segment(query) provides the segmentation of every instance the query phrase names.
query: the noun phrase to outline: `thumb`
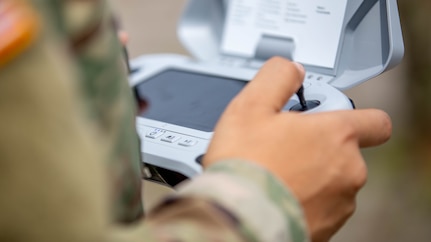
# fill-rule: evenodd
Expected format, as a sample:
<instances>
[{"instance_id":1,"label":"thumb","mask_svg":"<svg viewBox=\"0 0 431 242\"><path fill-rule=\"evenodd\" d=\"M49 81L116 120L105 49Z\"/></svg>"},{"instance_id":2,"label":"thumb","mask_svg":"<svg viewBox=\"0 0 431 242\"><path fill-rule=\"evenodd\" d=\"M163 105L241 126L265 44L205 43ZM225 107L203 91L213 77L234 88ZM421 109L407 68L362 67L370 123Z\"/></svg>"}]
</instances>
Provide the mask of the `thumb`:
<instances>
[{"instance_id":1,"label":"thumb","mask_svg":"<svg viewBox=\"0 0 431 242\"><path fill-rule=\"evenodd\" d=\"M288 60L278 57L274 57L265 63L254 79L245 87L235 99L235 101L240 103L247 107L251 106L254 110L274 112L280 112L290 98L300 87L303 81L305 71L302 65L288 61Z\"/></svg>"}]
</instances>

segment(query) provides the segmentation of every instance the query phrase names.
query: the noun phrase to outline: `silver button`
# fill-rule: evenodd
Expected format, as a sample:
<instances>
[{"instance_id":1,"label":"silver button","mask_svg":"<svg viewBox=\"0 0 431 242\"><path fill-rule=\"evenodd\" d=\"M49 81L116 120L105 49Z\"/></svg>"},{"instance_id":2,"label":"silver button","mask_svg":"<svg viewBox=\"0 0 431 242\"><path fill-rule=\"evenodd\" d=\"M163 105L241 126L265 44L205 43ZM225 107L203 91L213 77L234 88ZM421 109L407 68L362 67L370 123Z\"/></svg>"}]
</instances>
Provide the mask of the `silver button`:
<instances>
[{"instance_id":1,"label":"silver button","mask_svg":"<svg viewBox=\"0 0 431 242\"><path fill-rule=\"evenodd\" d=\"M190 147L195 145L199 142L193 139L185 139L183 140L179 143L179 145L187 147Z\"/></svg>"},{"instance_id":2,"label":"silver button","mask_svg":"<svg viewBox=\"0 0 431 242\"><path fill-rule=\"evenodd\" d=\"M178 141L181 137L176 135L170 134L165 136L161 139L161 140L168 143L174 143Z\"/></svg>"},{"instance_id":3,"label":"silver button","mask_svg":"<svg viewBox=\"0 0 431 242\"><path fill-rule=\"evenodd\" d=\"M156 139L163 135L166 131L161 129L155 129L153 130L148 132L146 135L147 138Z\"/></svg>"}]
</instances>

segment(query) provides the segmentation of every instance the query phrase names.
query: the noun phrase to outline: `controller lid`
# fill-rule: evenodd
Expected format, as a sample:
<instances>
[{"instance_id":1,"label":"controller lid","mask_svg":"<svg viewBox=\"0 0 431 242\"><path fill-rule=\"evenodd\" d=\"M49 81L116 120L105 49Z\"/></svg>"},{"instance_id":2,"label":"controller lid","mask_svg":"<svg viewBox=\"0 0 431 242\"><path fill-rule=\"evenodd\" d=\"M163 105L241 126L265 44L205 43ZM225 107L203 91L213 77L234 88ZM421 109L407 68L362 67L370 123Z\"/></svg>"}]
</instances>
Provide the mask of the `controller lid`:
<instances>
[{"instance_id":1,"label":"controller lid","mask_svg":"<svg viewBox=\"0 0 431 242\"><path fill-rule=\"evenodd\" d=\"M264 61L273 56L281 56L302 63L308 71L334 77L329 79L328 83L339 89L345 89L355 86L388 70L400 63L404 54L404 48L397 4L396 0L232 0L189 0L178 24L178 34L182 43L194 57L201 61L213 61L225 58L235 58L245 60L249 62Z\"/></svg>"}]
</instances>

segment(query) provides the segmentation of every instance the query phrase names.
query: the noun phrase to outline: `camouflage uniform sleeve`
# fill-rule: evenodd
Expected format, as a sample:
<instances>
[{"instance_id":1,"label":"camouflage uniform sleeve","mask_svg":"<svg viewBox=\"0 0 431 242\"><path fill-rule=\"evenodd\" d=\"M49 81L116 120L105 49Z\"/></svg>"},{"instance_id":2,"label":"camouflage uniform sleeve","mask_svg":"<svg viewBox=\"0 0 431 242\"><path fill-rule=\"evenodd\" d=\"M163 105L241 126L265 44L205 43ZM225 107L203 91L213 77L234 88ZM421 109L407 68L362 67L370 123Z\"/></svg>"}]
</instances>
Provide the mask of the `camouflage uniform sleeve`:
<instances>
[{"instance_id":1,"label":"camouflage uniform sleeve","mask_svg":"<svg viewBox=\"0 0 431 242\"><path fill-rule=\"evenodd\" d=\"M302 209L293 194L279 181L272 174L260 167L249 162L235 160L222 162L214 165L208 169L205 175L196 179L190 184L180 190L180 195L189 196L197 196L213 201L231 211L231 215L237 218L238 222L236 229L244 233L250 241L286 241L303 242L308 241L307 229Z\"/></svg>"},{"instance_id":2,"label":"camouflage uniform sleeve","mask_svg":"<svg viewBox=\"0 0 431 242\"><path fill-rule=\"evenodd\" d=\"M146 221L146 236L154 239L150 241L266 241L278 241L301 242L309 241L306 225L301 208L293 195L271 174L262 168L248 162L235 160L231 160L218 163L209 168L204 174L194 179L190 182L180 187L177 194L167 199L150 213ZM126 237L118 240L125 241L136 241Z\"/></svg>"},{"instance_id":3,"label":"camouflage uniform sleeve","mask_svg":"<svg viewBox=\"0 0 431 242\"><path fill-rule=\"evenodd\" d=\"M111 213L107 213L109 205L106 175L105 152L107 145L99 139L93 123L84 115L82 110L85 105L79 101L78 82L79 74L60 35L53 34L54 30L43 23L50 21L37 11L35 6L28 1L14 0L0 0L0 48L3 52L0 56L0 215L0 241L99 241L100 236L112 218ZM36 1L41 4L49 1Z\"/></svg>"}]
</instances>

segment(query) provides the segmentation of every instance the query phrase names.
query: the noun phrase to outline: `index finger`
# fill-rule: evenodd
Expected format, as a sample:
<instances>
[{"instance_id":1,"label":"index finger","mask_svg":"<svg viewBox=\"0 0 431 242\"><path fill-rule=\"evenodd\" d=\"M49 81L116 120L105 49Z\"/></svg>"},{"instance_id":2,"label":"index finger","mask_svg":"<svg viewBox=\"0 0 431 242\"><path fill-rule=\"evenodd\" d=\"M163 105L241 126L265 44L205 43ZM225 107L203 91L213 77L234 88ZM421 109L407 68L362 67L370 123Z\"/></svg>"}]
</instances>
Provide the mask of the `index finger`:
<instances>
[{"instance_id":1,"label":"index finger","mask_svg":"<svg viewBox=\"0 0 431 242\"><path fill-rule=\"evenodd\" d=\"M236 101L241 101L245 105L250 104L254 110L267 110L273 112L280 112L290 97L298 90L302 83L305 74L305 70L300 64L294 63L280 57L275 57L266 62L256 76L241 92L236 98Z\"/></svg>"},{"instance_id":2,"label":"index finger","mask_svg":"<svg viewBox=\"0 0 431 242\"><path fill-rule=\"evenodd\" d=\"M336 115L332 117L340 118L337 120L343 122L348 125L346 126L351 128L351 134L357 139L359 146L363 148L368 147L377 146L382 144L389 140L391 136L392 130L392 123L390 118L388 114L380 110L374 109L370 109L366 110L359 110L341 111L326 113L322 113L319 115Z\"/></svg>"}]
</instances>

